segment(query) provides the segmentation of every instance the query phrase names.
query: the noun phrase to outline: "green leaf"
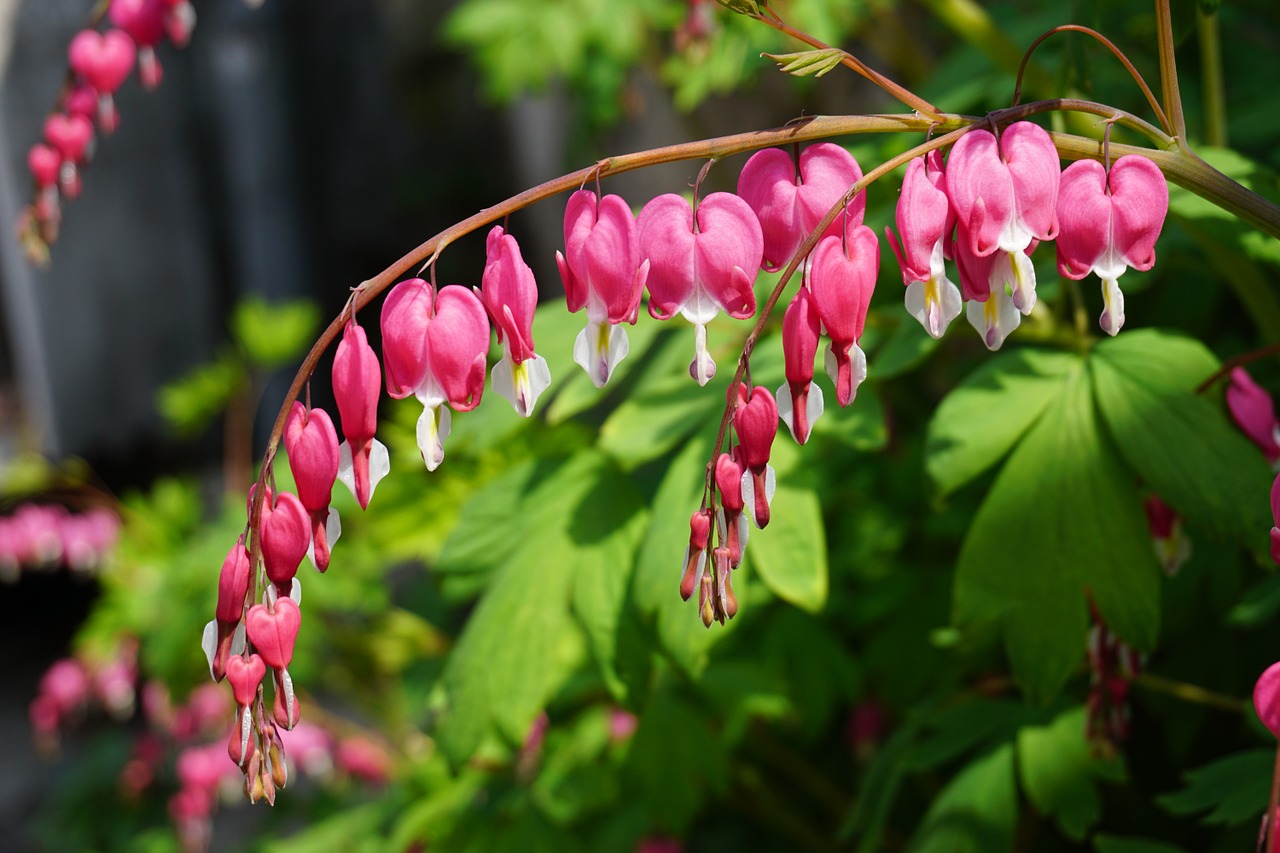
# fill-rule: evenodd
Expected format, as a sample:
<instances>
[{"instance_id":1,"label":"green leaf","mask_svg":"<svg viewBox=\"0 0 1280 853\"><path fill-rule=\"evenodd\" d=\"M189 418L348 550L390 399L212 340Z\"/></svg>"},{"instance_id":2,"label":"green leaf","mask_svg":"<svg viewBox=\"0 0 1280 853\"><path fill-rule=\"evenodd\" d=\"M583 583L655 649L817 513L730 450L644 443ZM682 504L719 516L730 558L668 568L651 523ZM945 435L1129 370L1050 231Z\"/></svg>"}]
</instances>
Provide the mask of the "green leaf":
<instances>
[{"instance_id":1,"label":"green leaf","mask_svg":"<svg viewBox=\"0 0 1280 853\"><path fill-rule=\"evenodd\" d=\"M316 337L320 320L320 310L312 301L300 300L272 303L256 297L250 297L238 303L235 307L231 321L233 335L252 364L268 369L284 366L300 358Z\"/></svg>"},{"instance_id":2,"label":"green leaf","mask_svg":"<svg viewBox=\"0 0 1280 853\"><path fill-rule=\"evenodd\" d=\"M1208 811L1208 815L1203 818L1203 823L1235 825L1258 819L1266 810L1275 758L1275 749L1261 749L1233 754L1184 774L1185 787L1180 791L1158 797L1157 802L1164 808L1175 815L1186 815Z\"/></svg>"},{"instance_id":3,"label":"green leaf","mask_svg":"<svg viewBox=\"0 0 1280 853\"><path fill-rule=\"evenodd\" d=\"M471 617L445 667L443 682L448 699L439 734L440 745L454 762L467 759L490 731L497 731L513 742L521 742L534 718L577 661L581 637L570 616L569 601L579 572L594 573L600 547L608 553L616 543L582 520L591 517L597 508L584 510L585 502L599 500L600 491L616 485L617 470L607 459L593 452L583 452L567 460L551 475L541 479L512 516L520 524L506 528L518 545L498 571ZM624 510L612 518L622 521L628 513ZM625 525L619 536L634 536Z\"/></svg>"},{"instance_id":4,"label":"green leaf","mask_svg":"<svg viewBox=\"0 0 1280 853\"><path fill-rule=\"evenodd\" d=\"M1044 703L1058 691L1082 659L1089 620L1086 595L1091 593L1104 619L1125 641L1142 650L1154 645L1159 621L1159 577L1145 520L1132 478L1097 421L1087 370L1079 366L1060 381L1060 390L1039 420L1013 452L979 510L962 547L956 577L953 612L956 624L962 628L994 623L1000 626L1015 676L1030 699Z\"/></svg>"},{"instance_id":5,"label":"green leaf","mask_svg":"<svg viewBox=\"0 0 1280 853\"><path fill-rule=\"evenodd\" d=\"M157 403L160 413L174 430L187 435L197 433L225 411L233 397L245 387L248 380L244 365L230 353L224 353L215 361L198 366L187 374L163 386L158 392Z\"/></svg>"},{"instance_id":6,"label":"green leaf","mask_svg":"<svg viewBox=\"0 0 1280 853\"><path fill-rule=\"evenodd\" d=\"M700 388L688 375L667 377L665 381L641 394L629 395L608 418L601 428L599 446L625 465L632 466L663 456L699 428L715 429L715 422L723 409L728 382L725 378Z\"/></svg>"},{"instance_id":7,"label":"green leaf","mask_svg":"<svg viewBox=\"0 0 1280 853\"><path fill-rule=\"evenodd\" d=\"M1216 359L1198 342L1150 330L1138 330L1099 344L1089 362L1094 374L1098 405L1122 454L1139 476L1187 521L1218 537L1229 538L1261 552L1266 546L1266 532L1272 525L1268 498L1272 476L1265 460L1228 420L1222 409L1192 390L1218 367Z\"/></svg>"},{"instance_id":8,"label":"green leaf","mask_svg":"<svg viewBox=\"0 0 1280 853\"><path fill-rule=\"evenodd\" d=\"M1080 707L1061 714L1047 726L1022 728L1017 737L1018 767L1023 789L1030 801L1041 814L1052 817L1065 836L1077 841L1082 840L1101 815L1101 799L1095 783L1096 778L1123 779L1123 767L1118 761L1102 759L1094 755L1085 737L1086 725L1084 708Z\"/></svg>"},{"instance_id":9,"label":"green leaf","mask_svg":"<svg viewBox=\"0 0 1280 853\"><path fill-rule=\"evenodd\" d=\"M772 463L777 471L777 491L770 505L770 523L764 530L752 530L746 551L747 558L766 586L781 598L811 612L820 611L825 604L828 590L828 566L825 533L822 523L822 506L814 487L815 477L812 467L800 464L800 451L792 442L775 442Z\"/></svg>"},{"instance_id":10,"label":"green leaf","mask_svg":"<svg viewBox=\"0 0 1280 853\"><path fill-rule=\"evenodd\" d=\"M994 357L972 374L943 400L929 425L926 441L926 468L941 495L949 494L998 462L1037 420L1061 385L1062 377L1079 364L1079 359L1070 354L1026 349L1019 349Z\"/></svg>"},{"instance_id":11,"label":"green leaf","mask_svg":"<svg viewBox=\"0 0 1280 853\"><path fill-rule=\"evenodd\" d=\"M1012 849L1018 810L1012 745L1006 745L972 763L959 773L936 798L927 813L910 846L913 853L990 853Z\"/></svg>"},{"instance_id":12,"label":"green leaf","mask_svg":"<svg viewBox=\"0 0 1280 853\"><path fill-rule=\"evenodd\" d=\"M874 383L868 382L859 387L857 398L847 407L833 406L812 424L812 435L832 439L856 450L867 452L882 450L888 444L888 429L885 411ZM780 436L774 447L782 443L792 443L785 426L780 424Z\"/></svg>"},{"instance_id":13,"label":"green leaf","mask_svg":"<svg viewBox=\"0 0 1280 853\"><path fill-rule=\"evenodd\" d=\"M726 752L706 713L692 706L669 690L653 693L651 703L644 709L628 752L626 772L637 781L649 816L655 827L679 833L699 811L707 792L721 789L726 785L729 768Z\"/></svg>"}]
</instances>

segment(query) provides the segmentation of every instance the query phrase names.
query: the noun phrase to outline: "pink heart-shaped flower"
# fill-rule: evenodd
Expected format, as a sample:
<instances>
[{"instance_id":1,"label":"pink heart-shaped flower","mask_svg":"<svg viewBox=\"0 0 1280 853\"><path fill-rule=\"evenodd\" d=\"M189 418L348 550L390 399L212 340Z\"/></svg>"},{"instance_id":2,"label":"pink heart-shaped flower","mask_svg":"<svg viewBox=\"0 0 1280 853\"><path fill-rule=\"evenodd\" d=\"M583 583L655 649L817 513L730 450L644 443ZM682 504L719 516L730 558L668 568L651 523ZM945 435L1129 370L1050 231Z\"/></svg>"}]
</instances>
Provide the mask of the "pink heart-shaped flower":
<instances>
[{"instance_id":1,"label":"pink heart-shaped flower","mask_svg":"<svg viewBox=\"0 0 1280 853\"><path fill-rule=\"evenodd\" d=\"M308 515L300 500L292 493L282 492L276 497L275 507L263 503L260 521L261 548L265 570L271 581L287 596L292 580L311 542L311 530Z\"/></svg>"},{"instance_id":2,"label":"pink heart-shaped flower","mask_svg":"<svg viewBox=\"0 0 1280 853\"><path fill-rule=\"evenodd\" d=\"M226 676L232 687L236 703L240 706L247 706L253 702L259 685L265 676L266 666L260 654L251 654L248 658L238 655L231 656L226 665Z\"/></svg>"},{"instance_id":3,"label":"pink heart-shaped flower","mask_svg":"<svg viewBox=\"0 0 1280 853\"><path fill-rule=\"evenodd\" d=\"M122 84L132 69L136 56L136 48L132 39L122 30L109 30L104 35L89 28L78 33L69 44L68 56L70 67L101 95L113 94Z\"/></svg>"},{"instance_id":4,"label":"pink heart-shaped flower","mask_svg":"<svg viewBox=\"0 0 1280 853\"><path fill-rule=\"evenodd\" d=\"M159 42L165 33L165 19L167 10L161 0L112 0L108 14L111 22L124 31L141 47L153 46Z\"/></svg>"},{"instance_id":5,"label":"pink heart-shaped flower","mask_svg":"<svg viewBox=\"0 0 1280 853\"><path fill-rule=\"evenodd\" d=\"M274 669L285 669L291 661L301 617L299 606L290 598L281 597L275 602L274 611L263 604L255 605L247 613L246 624L247 637L266 664Z\"/></svg>"},{"instance_id":6,"label":"pink heart-shaped flower","mask_svg":"<svg viewBox=\"0 0 1280 853\"><path fill-rule=\"evenodd\" d=\"M28 167L37 185L41 188L51 186L57 182L62 159L58 151L48 145L38 144L32 146L28 153Z\"/></svg>"},{"instance_id":7,"label":"pink heart-shaped flower","mask_svg":"<svg viewBox=\"0 0 1280 853\"><path fill-rule=\"evenodd\" d=\"M73 115L53 114L46 119L43 130L46 141L58 151L64 160L74 163L82 162L86 150L92 138L93 128L89 119L82 115Z\"/></svg>"},{"instance_id":8,"label":"pink heart-shaped flower","mask_svg":"<svg viewBox=\"0 0 1280 853\"><path fill-rule=\"evenodd\" d=\"M490 328L486 311L474 292L464 287L453 285L441 288L436 296L435 316L425 330L429 370L451 407L458 411L470 411L481 401L485 378L485 356L489 348Z\"/></svg>"}]
</instances>

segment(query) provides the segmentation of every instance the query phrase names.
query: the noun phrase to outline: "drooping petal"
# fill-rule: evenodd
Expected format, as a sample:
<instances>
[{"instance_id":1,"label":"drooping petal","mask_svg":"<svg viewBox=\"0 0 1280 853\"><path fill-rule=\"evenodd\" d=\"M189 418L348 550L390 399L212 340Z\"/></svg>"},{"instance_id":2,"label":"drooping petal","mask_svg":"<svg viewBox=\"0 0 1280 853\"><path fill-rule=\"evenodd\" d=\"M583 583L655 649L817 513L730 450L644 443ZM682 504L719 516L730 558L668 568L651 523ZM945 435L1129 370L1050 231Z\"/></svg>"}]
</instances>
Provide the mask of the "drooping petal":
<instances>
[{"instance_id":1,"label":"drooping petal","mask_svg":"<svg viewBox=\"0 0 1280 853\"><path fill-rule=\"evenodd\" d=\"M1138 154L1120 157L1112 166L1110 177L1110 189L1114 210L1112 221L1112 240L1117 252L1128 266L1139 271L1149 271L1155 262L1155 243L1159 236L1168 210L1168 187L1163 172L1149 159Z\"/></svg>"},{"instance_id":2,"label":"drooping petal","mask_svg":"<svg viewBox=\"0 0 1280 853\"><path fill-rule=\"evenodd\" d=\"M535 355L517 364L504 347L503 356L493 368L491 374L493 388L496 393L511 403L520 417L529 417L541 393L550 385L551 379L549 367L544 357Z\"/></svg>"},{"instance_id":3,"label":"drooping petal","mask_svg":"<svg viewBox=\"0 0 1280 853\"><path fill-rule=\"evenodd\" d=\"M947 161L947 192L961 229L961 239L967 239L970 254L984 258L998 248L1001 234L1013 215L1013 183L1008 169L1001 159L996 138L989 130L975 129L963 134L953 147Z\"/></svg>"},{"instance_id":4,"label":"drooping petal","mask_svg":"<svg viewBox=\"0 0 1280 853\"><path fill-rule=\"evenodd\" d=\"M940 154L936 150L927 157L917 158L908 164L895 214L895 219L901 239L901 244L891 230L886 227L886 234L902 270L904 285L928 280L933 273L933 258L953 224L954 216L946 191L946 185Z\"/></svg>"},{"instance_id":5,"label":"drooping petal","mask_svg":"<svg viewBox=\"0 0 1280 853\"><path fill-rule=\"evenodd\" d=\"M1280 459L1280 422L1276 417L1274 403L1270 394L1256 383L1243 367L1232 368L1230 376L1231 381L1225 392L1226 402L1231 415L1239 427L1255 444L1273 464Z\"/></svg>"},{"instance_id":6,"label":"drooping petal","mask_svg":"<svg viewBox=\"0 0 1280 853\"><path fill-rule=\"evenodd\" d=\"M1112 203L1106 192L1106 172L1102 164L1092 160L1079 160L1069 165L1062 174L1058 205L1060 230L1056 243L1058 271L1065 277L1078 280L1090 274L1112 245Z\"/></svg>"},{"instance_id":7,"label":"drooping petal","mask_svg":"<svg viewBox=\"0 0 1280 853\"><path fill-rule=\"evenodd\" d=\"M664 194L656 197L646 204L637 218L637 224L641 253L651 263L647 283L650 296L648 310L656 320L669 320L685 307L696 287L695 255L696 236L693 231L693 211L688 201L676 194Z\"/></svg>"},{"instance_id":8,"label":"drooping petal","mask_svg":"<svg viewBox=\"0 0 1280 853\"><path fill-rule=\"evenodd\" d=\"M907 286L904 297L906 311L918 320L931 337L940 338L954 319L964 310L960 290L946 277L943 259L943 247L941 241L935 248L934 267L935 271L927 280L910 282Z\"/></svg>"},{"instance_id":9,"label":"drooping petal","mask_svg":"<svg viewBox=\"0 0 1280 853\"><path fill-rule=\"evenodd\" d=\"M755 314L756 303L753 286L763 255L763 237L759 222L751 208L740 197L727 193L714 193L702 200L697 211L698 228L696 252L695 285L708 295L713 303L735 319L747 319ZM696 313L686 310L686 317L696 323L703 312L695 309Z\"/></svg>"},{"instance_id":10,"label":"drooping petal","mask_svg":"<svg viewBox=\"0 0 1280 853\"><path fill-rule=\"evenodd\" d=\"M583 251L596 221L597 196L593 191L579 190L571 195L567 203L564 223L565 255L557 254L557 263L565 289L568 310L572 313L579 311L588 303L588 283L584 276Z\"/></svg>"},{"instance_id":11,"label":"drooping petal","mask_svg":"<svg viewBox=\"0 0 1280 853\"><path fill-rule=\"evenodd\" d=\"M1257 680L1253 695L1253 700L1256 713L1266 728L1276 737L1280 737L1280 661L1268 667Z\"/></svg>"},{"instance_id":12,"label":"drooping petal","mask_svg":"<svg viewBox=\"0 0 1280 853\"><path fill-rule=\"evenodd\" d=\"M602 388L608 381L617 365L629 352L629 343L625 330L619 326L607 323L589 322L586 328L581 331L576 338L573 353L574 361L586 371L595 387Z\"/></svg>"},{"instance_id":13,"label":"drooping petal","mask_svg":"<svg viewBox=\"0 0 1280 853\"><path fill-rule=\"evenodd\" d=\"M1018 121L1006 128L1001 137L1000 143L1012 182L1014 205L1014 214L1003 235L1000 248L1011 253L1026 250L1030 240L1053 240L1058 233L1057 204L1060 176L1060 158L1049 134L1038 125L1027 121Z\"/></svg>"},{"instance_id":14,"label":"drooping petal","mask_svg":"<svg viewBox=\"0 0 1280 853\"><path fill-rule=\"evenodd\" d=\"M989 298L984 301L968 301L966 316L973 327L982 335L985 344L991 352L998 350L1011 332L1020 324L1021 315L1002 287L993 290Z\"/></svg>"}]
</instances>

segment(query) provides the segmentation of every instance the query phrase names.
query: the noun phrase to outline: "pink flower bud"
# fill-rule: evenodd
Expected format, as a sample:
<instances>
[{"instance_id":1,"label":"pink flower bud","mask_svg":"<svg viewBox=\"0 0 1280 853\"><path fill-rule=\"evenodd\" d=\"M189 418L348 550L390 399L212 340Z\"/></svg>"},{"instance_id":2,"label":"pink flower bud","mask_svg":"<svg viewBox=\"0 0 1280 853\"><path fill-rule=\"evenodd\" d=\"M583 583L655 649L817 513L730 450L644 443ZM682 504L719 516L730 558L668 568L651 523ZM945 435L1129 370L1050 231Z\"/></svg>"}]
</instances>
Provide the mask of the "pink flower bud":
<instances>
[{"instance_id":1,"label":"pink flower bud","mask_svg":"<svg viewBox=\"0 0 1280 853\"><path fill-rule=\"evenodd\" d=\"M300 500L311 520L311 532L314 556L317 568L322 572L329 566L330 546L326 528L329 520L332 491L339 469L339 444L335 428L328 414L322 409L309 409L300 402L295 401L286 422L283 438Z\"/></svg>"},{"instance_id":2,"label":"pink flower bud","mask_svg":"<svg viewBox=\"0 0 1280 853\"><path fill-rule=\"evenodd\" d=\"M803 445L807 442L812 424L823 413L823 395L820 387L812 385L814 374L814 360L818 347L820 328L820 319L809 289L801 286L784 314L782 337L785 365L786 383L778 388L775 399L780 418L788 426L796 442Z\"/></svg>"},{"instance_id":3,"label":"pink flower bud","mask_svg":"<svg viewBox=\"0 0 1280 853\"><path fill-rule=\"evenodd\" d=\"M82 162L93 135L92 123L82 115L67 115L55 113L47 118L43 128L45 140L58 151L64 161L74 164Z\"/></svg>"},{"instance_id":4,"label":"pink flower bud","mask_svg":"<svg viewBox=\"0 0 1280 853\"><path fill-rule=\"evenodd\" d=\"M535 354L531 327L537 303L538 293L532 270L523 260L517 242L498 225L489 232L486 245L487 258L479 294L492 322L503 351L502 360L494 366L492 374L494 390L511 404L522 418L530 415L538 397L550 384L550 371L545 359Z\"/></svg>"},{"instance_id":5,"label":"pink flower bud","mask_svg":"<svg viewBox=\"0 0 1280 853\"><path fill-rule=\"evenodd\" d=\"M377 483L389 468L385 448L375 439L378 399L381 392L381 373L376 355L368 344L365 332L352 318L345 327L342 340L338 344L333 364L333 388L345 440L339 449L340 457L339 477L351 490L363 509L367 507Z\"/></svg>"},{"instance_id":6,"label":"pink flower bud","mask_svg":"<svg viewBox=\"0 0 1280 853\"><path fill-rule=\"evenodd\" d=\"M708 546L711 518L709 509L702 509L692 514L690 522L691 532L688 547L686 551L683 566L680 593L683 600L689 600L703 573L706 562L706 550Z\"/></svg>"},{"instance_id":7,"label":"pink flower bud","mask_svg":"<svg viewBox=\"0 0 1280 853\"><path fill-rule=\"evenodd\" d=\"M241 618L250 580L250 557L244 542L244 537L240 537L237 542L229 551L220 570L216 611L217 621L234 624L239 622Z\"/></svg>"},{"instance_id":8,"label":"pink flower bud","mask_svg":"<svg viewBox=\"0 0 1280 853\"><path fill-rule=\"evenodd\" d=\"M234 697L238 706L245 707L253 703L259 686L266 672L266 665L259 654L250 654L247 658L240 655L230 657L226 666L226 676L232 687Z\"/></svg>"},{"instance_id":9,"label":"pink flower bud","mask_svg":"<svg viewBox=\"0 0 1280 853\"><path fill-rule=\"evenodd\" d=\"M342 740L337 746L334 756L335 763L341 770L369 784L379 785L385 783L390 777L392 766L392 759L385 750L367 738L359 735Z\"/></svg>"},{"instance_id":10,"label":"pink flower bud","mask_svg":"<svg viewBox=\"0 0 1280 853\"><path fill-rule=\"evenodd\" d=\"M1257 680L1253 695L1254 707L1260 719L1266 727L1274 735L1280 738L1280 661L1268 667Z\"/></svg>"},{"instance_id":11,"label":"pink flower bud","mask_svg":"<svg viewBox=\"0 0 1280 853\"><path fill-rule=\"evenodd\" d=\"M282 492L276 496L274 507L264 501L259 522L260 543L264 567L268 577L274 584L282 597L288 597L299 565L305 557L311 541L311 527L307 512L298 498L291 493Z\"/></svg>"},{"instance_id":12,"label":"pink flower bud","mask_svg":"<svg viewBox=\"0 0 1280 853\"><path fill-rule=\"evenodd\" d=\"M1230 376L1231 381L1225 392L1226 402L1233 419L1246 436L1255 443L1273 466L1280 460L1280 423L1277 419L1271 395L1257 384L1243 367L1232 368Z\"/></svg>"},{"instance_id":13,"label":"pink flower bud","mask_svg":"<svg viewBox=\"0 0 1280 853\"><path fill-rule=\"evenodd\" d=\"M730 562L735 567L740 564L747 537L746 519L742 515L745 506L742 491L742 480L746 470L736 451L732 454L722 452L716 462L714 477L721 504L720 529L720 540L729 548Z\"/></svg>"},{"instance_id":14,"label":"pink flower bud","mask_svg":"<svg viewBox=\"0 0 1280 853\"><path fill-rule=\"evenodd\" d=\"M267 665L274 669L286 669L291 660L300 624L300 609L290 597L279 597L273 608L260 604L255 605L249 609L246 621L247 637Z\"/></svg>"},{"instance_id":15,"label":"pink flower bud","mask_svg":"<svg viewBox=\"0 0 1280 853\"><path fill-rule=\"evenodd\" d=\"M29 149L27 161L29 170L37 186L41 189L54 186L57 182L62 159L57 150L50 146L37 143Z\"/></svg>"},{"instance_id":16,"label":"pink flower bud","mask_svg":"<svg viewBox=\"0 0 1280 853\"><path fill-rule=\"evenodd\" d=\"M801 243L825 215L863 175L854 157L841 146L831 143L819 143L809 146L800 154L799 173L787 151L775 148L759 151L748 160L739 176L738 193L757 215L762 229L763 243L763 269L776 272L787 264ZM857 225L862 223L866 207L865 194L859 192L825 233L838 234L844 218Z\"/></svg>"},{"instance_id":17,"label":"pink flower bud","mask_svg":"<svg viewBox=\"0 0 1280 853\"><path fill-rule=\"evenodd\" d=\"M886 235L901 268L907 309L933 338L939 338L962 310L962 300L956 287L946 276L944 259L946 243L955 226L955 217L946 193L946 184L940 152L936 150L909 163L903 182L895 217L901 242L891 229L886 228Z\"/></svg>"}]
</instances>

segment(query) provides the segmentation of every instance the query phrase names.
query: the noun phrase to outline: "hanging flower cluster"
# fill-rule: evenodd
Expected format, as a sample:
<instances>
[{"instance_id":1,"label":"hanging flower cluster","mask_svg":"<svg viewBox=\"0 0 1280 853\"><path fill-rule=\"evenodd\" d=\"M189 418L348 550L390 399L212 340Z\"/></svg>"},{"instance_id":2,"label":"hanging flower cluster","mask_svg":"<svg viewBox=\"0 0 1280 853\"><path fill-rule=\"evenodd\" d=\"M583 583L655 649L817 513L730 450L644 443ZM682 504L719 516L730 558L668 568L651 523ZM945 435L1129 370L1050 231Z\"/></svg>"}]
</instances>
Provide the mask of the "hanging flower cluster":
<instances>
[{"instance_id":1,"label":"hanging flower cluster","mask_svg":"<svg viewBox=\"0 0 1280 853\"><path fill-rule=\"evenodd\" d=\"M76 199L81 189L80 171L92 158L96 130L109 135L120 126L113 97L137 65L141 85L150 91L160 84L163 74L155 49L165 39L180 48L187 44L195 24L195 10L190 0L111 0L104 17L111 26L99 31L97 22L75 34L68 47L69 78L43 128L44 141L30 147L26 161L34 183L33 202L24 209L19 222L19 234L29 256L35 260L47 260L48 246L56 241L61 221L60 199Z\"/></svg>"},{"instance_id":2,"label":"hanging flower cluster","mask_svg":"<svg viewBox=\"0 0 1280 853\"><path fill-rule=\"evenodd\" d=\"M825 403L813 373L819 345L826 339L824 363L840 407L852 404L869 368L860 342L879 272L879 237L864 221L863 169L845 148L820 142L800 151L798 162L782 149L760 150L744 164L735 193L701 194L702 172L690 199L670 193L653 198L636 215L621 197L581 188L567 199L563 251L555 256L571 313L585 309L587 322L572 346L573 358L597 387L605 386L629 350L624 324L635 324L646 289L648 314L661 321L682 315L696 330L690 377L702 386L717 374L706 327L721 312L741 321L757 315L756 273L791 266L800 281L781 321L786 382L775 391L751 384L746 355L728 389L725 426L728 445L711 460L702 505L693 514L679 588L685 600L697 593L702 621L723 623L739 610L731 578L743 559L750 527L768 525L777 478L769 462L780 421L804 445ZM538 287L515 238L499 225L489 232L480 287L442 286L418 277L401 281L388 292L380 312L381 360L370 345L351 302L333 360L332 381L338 416L293 402L282 433L298 494L266 489L250 498L251 527L229 553L222 570L215 618L205 628L204 645L214 679L230 681L238 712L227 750L245 776L249 798L270 798L288 776L280 733L295 728L301 715L289 668L302 617L298 568L307 556L323 573L342 529L330 501L334 482L342 481L366 509L391 462L376 434L382 386L392 398L415 397L422 405L416 443L429 472L442 465L453 416L480 405L487 377L520 416L529 417L552 379L546 361L535 352L533 326ZM1160 170L1141 157L1123 157L1112 167L1075 164L1063 174L1051 138L1036 125L1020 121L997 135L982 128L962 134L947 157L936 150L908 165L890 242L901 265L908 309L935 338L969 303L968 317L994 350L1036 303L1035 274L1028 256L1040 242L1057 238L1060 271L1075 278L1095 271L1104 282L1103 328L1113 335L1123 322L1123 301L1114 282L1128 266L1148 270L1168 202ZM488 372L491 327L503 354ZM946 275L948 258L957 266L959 288ZM273 700L264 700L269 672Z\"/></svg>"},{"instance_id":3,"label":"hanging flower cluster","mask_svg":"<svg viewBox=\"0 0 1280 853\"><path fill-rule=\"evenodd\" d=\"M1026 121L1013 123L998 136L987 129L971 129L956 142L944 163L937 150L909 164L896 214L898 236L886 229L906 286L906 307L932 337L939 337L967 303L966 316L993 351L1036 305L1036 275L1029 256L1042 241L1056 240L1058 272L1069 279L1081 279L1093 272L1102 282L1104 309L1099 322L1104 331L1114 336L1124 324L1124 300L1116 280L1130 267L1145 272L1155 263L1154 245L1168 210L1168 188L1162 173L1148 158L1131 155L1120 158L1108 168L1093 160L1076 161L1061 172L1058 154L1047 132ZM946 276L945 259L955 260L960 288Z\"/></svg>"}]
</instances>

